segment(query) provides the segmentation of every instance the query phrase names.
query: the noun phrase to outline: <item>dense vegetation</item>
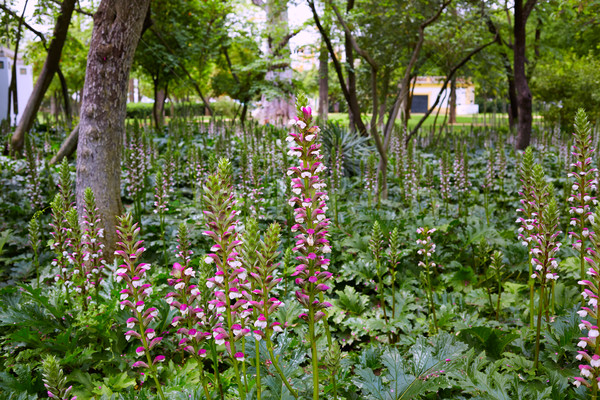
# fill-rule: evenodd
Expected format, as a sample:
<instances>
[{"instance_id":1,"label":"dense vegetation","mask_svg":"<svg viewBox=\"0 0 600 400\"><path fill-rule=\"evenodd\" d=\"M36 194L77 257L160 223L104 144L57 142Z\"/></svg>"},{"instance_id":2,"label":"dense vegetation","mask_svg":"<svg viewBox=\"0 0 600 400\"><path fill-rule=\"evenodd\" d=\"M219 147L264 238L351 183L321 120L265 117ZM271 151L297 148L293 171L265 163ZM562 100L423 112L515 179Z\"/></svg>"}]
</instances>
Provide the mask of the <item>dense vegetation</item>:
<instances>
[{"instance_id":1,"label":"dense vegetation","mask_svg":"<svg viewBox=\"0 0 600 400\"><path fill-rule=\"evenodd\" d=\"M504 126L468 127L436 137L425 133L407 143L396 136L389 166L389 199L379 199L375 152L368 141L337 125L328 125L317 135L327 169L319 174L327 184L326 214L328 243L313 251L328 256L330 276L320 276L325 318L309 324L299 318L305 308L295 294L304 284L298 276L299 239L310 247L306 230L288 200L297 195L283 171L298 164L294 151L288 154L288 131L271 127L230 125L226 122L199 123L176 118L161 132L132 121L128 125L122 174L127 216L120 220L120 250L116 263L101 265L93 255L102 251L92 239L99 234L93 211L93 196L88 192L85 231L80 230L72 206L73 169L66 161L57 169L46 163L59 142L51 131L33 137L24 160L2 157L2 238L3 282L0 321L3 351L0 385L4 398L35 398L45 392L42 382L50 382L59 391L71 386L78 398L155 398L159 387L166 398L240 398L242 393L254 399L258 386L256 362L260 365L261 398L294 398L280 376L287 377L290 389L301 398L311 397L317 372L321 397L395 399L421 398L560 399L586 398L584 384L577 388L570 384L579 372L576 358L581 325L580 259L594 267L597 253L580 253L566 233L580 228L570 223L570 196L578 195L573 166L596 142L582 113L578 119L577 136L563 135L540 129L527 153L514 153L511 134ZM223 230L232 255L248 273L227 278L250 279L253 290L266 291L273 315L266 314L271 330L258 322L258 314L250 314L230 356L215 329L212 303L225 300L213 291L219 281L219 249L214 234ZM142 342L126 300L135 288L143 300L139 313L152 316L144 327L149 342ZM528 279L531 257L559 279ZM565 243L555 255L528 237ZM213 336L194 336L185 325L188 317ZM133 279L127 266L133 267L148 286L124 286ZM305 138L311 125L294 124L292 131ZM587 222L582 227L591 233L597 222ZM198 316L184 313L186 301ZM596 237L590 233L591 242L580 248L594 247ZM315 371L311 367L315 354L319 363ZM231 297L231 306L245 298ZM549 209L550 221L540 215Z\"/></svg>"},{"instance_id":2,"label":"dense vegetation","mask_svg":"<svg viewBox=\"0 0 600 400\"><path fill-rule=\"evenodd\" d=\"M0 399L188 400L397 399L598 399L600 384L599 312L600 280L600 213L597 209L599 118L598 1L478 0L306 0L100 0L5 0L0 3L0 37L12 58L0 65L13 84L6 86L8 107L0 110L0 211ZM33 66L36 84L25 105L17 103L24 86L14 84L23 73L19 59ZM419 98L426 113L413 113L415 89L426 80L442 89ZM471 104L471 83L482 114L458 116L458 107Z\"/></svg>"}]
</instances>

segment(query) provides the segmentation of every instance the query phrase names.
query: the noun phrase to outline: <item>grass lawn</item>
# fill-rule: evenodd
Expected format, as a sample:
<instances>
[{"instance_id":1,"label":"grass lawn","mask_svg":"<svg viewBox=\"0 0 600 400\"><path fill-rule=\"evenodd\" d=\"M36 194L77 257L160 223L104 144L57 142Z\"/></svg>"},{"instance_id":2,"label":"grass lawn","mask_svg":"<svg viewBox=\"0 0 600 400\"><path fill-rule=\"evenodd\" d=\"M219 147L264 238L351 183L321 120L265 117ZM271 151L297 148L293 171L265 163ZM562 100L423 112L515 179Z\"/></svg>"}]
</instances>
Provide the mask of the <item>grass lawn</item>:
<instances>
[{"instance_id":1,"label":"grass lawn","mask_svg":"<svg viewBox=\"0 0 600 400\"><path fill-rule=\"evenodd\" d=\"M492 124L494 116L493 114L473 114L475 115L457 116L457 125L470 125L472 124L477 125ZM329 113L329 120L333 122L338 122L343 125L348 123L348 113ZM411 114L411 117L409 121L409 128L415 126L424 114ZM508 122L508 114L501 114L499 113L495 115L497 125L498 124L504 124ZM435 114L432 113L425 121L422 126L424 127L428 127L433 125L435 118ZM436 126L441 126L444 120L444 116L440 114L437 119ZM366 122L371 118L371 114L367 114L362 118ZM397 119L397 123L400 123L400 119Z\"/></svg>"}]
</instances>

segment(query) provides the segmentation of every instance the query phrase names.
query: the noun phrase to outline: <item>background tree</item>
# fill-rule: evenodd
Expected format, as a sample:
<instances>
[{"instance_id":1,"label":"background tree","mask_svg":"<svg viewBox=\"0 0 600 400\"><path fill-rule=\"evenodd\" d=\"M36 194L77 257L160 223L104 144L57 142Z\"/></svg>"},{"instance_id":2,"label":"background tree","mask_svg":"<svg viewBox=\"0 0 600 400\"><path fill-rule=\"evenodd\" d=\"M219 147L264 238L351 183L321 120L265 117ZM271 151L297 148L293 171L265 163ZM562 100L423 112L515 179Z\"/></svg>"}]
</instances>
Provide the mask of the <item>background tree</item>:
<instances>
[{"instance_id":1,"label":"background tree","mask_svg":"<svg viewBox=\"0 0 600 400\"><path fill-rule=\"evenodd\" d=\"M61 54L65 42L73 11L75 7L75 0L63 0L60 7L60 13L56 21L53 36L48 48L47 57L41 72L37 80L32 93L22 115L19 123L12 137L11 143L13 151L20 151L23 147L26 135L33 125L38 110L45 94L52 81L52 79L58 68Z\"/></svg>"}]
</instances>

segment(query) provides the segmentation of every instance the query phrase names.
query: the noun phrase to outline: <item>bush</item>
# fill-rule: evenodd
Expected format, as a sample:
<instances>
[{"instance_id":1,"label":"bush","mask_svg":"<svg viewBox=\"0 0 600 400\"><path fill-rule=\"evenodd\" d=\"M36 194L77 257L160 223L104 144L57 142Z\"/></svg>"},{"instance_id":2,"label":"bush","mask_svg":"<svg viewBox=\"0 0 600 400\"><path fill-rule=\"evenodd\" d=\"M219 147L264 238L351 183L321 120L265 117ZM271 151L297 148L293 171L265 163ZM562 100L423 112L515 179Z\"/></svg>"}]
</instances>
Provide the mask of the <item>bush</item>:
<instances>
[{"instance_id":1,"label":"bush","mask_svg":"<svg viewBox=\"0 0 600 400\"><path fill-rule=\"evenodd\" d=\"M132 118L143 119L152 118L153 103L127 103L127 118ZM199 116L204 115L204 103L175 103L174 107L175 109L175 116L185 117L194 116ZM165 103L165 115L171 118L171 110L170 103Z\"/></svg>"},{"instance_id":2,"label":"bush","mask_svg":"<svg viewBox=\"0 0 600 400\"><path fill-rule=\"evenodd\" d=\"M229 99L220 99L210 104L212 109L215 115L229 118L233 118L239 105L233 101Z\"/></svg>"},{"instance_id":3,"label":"bush","mask_svg":"<svg viewBox=\"0 0 600 400\"><path fill-rule=\"evenodd\" d=\"M591 121L596 121L600 107L600 94L594 89L600 87L600 62L592 57L584 57L570 56L558 63L545 63L538 66L536 77L532 82L532 91L536 98L544 102L545 106L541 113L547 121L553 124L559 123L562 129L570 132L576 111L581 107L586 110Z\"/></svg>"}]
</instances>

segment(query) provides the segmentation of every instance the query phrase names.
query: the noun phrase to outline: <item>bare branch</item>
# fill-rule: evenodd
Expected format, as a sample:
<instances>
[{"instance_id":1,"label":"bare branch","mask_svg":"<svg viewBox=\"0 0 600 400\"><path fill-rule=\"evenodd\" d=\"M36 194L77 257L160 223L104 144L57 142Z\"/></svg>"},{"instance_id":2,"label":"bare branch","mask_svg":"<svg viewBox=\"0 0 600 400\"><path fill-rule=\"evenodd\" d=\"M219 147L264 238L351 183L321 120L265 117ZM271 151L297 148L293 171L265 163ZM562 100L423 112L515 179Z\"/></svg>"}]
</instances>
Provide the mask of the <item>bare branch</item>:
<instances>
[{"instance_id":1,"label":"bare branch","mask_svg":"<svg viewBox=\"0 0 600 400\"><path fill-rule=\"evenodd\" d=\"M346 34L349 36L352 46L357 53L367 61L372 68L376 71L379 69L377 64L368 53L359 47L354 36L349 28L347 24L344 20L337 7L332 1L331 3L332 8L336 15L338 20L342 26Z\"/></svg>"},{"instance_id":2,"label":"bare branch","mask_svg":"<svg viewBox=\"0 0 600 400\"><path fill-rule=\"evenodd\" d=\"M460 62L456 64L451 68L444 81L441 89L433 105L429 108L427 112L421 119L413 129L407 137L406 141L408 142L411 138L418 130L422 125L426 119L431 113L438 104L440 100L442 93L446 90L448 83L453 77L455 73L471 59L474 55L478 53L485 48L499 41L499 36L500 35L496 34L493 39L489 42L483 44L474 49L465 56Z\"/></svg>"}]
</instances>

